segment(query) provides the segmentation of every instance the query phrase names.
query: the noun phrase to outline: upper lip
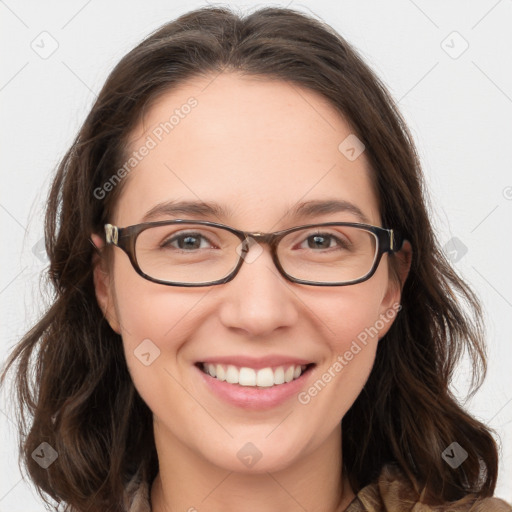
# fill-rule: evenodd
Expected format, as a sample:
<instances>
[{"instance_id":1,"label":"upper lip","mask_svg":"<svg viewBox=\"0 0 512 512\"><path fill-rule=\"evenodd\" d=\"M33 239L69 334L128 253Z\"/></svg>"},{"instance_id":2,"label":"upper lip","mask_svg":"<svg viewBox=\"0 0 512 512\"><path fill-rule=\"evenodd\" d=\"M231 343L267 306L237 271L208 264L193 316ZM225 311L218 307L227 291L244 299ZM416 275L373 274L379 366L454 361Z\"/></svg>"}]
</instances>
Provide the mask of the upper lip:
<instances>
[{"instance_id":1,"label":"upper lip","mask_svg":"<svg viewBox=\"0 0 512 512\"><path fill-rule=\"evenodd\" d=\"M307 365L312 363L312 361L283 355L271 355L259 358L252 357L241 355L236 356L228 356L210 357L200 361L201 363L231 365L238 367L247 367L257 369L269 367L290 366L294 365L297 366Z\"/></svg>"}]
</instances>

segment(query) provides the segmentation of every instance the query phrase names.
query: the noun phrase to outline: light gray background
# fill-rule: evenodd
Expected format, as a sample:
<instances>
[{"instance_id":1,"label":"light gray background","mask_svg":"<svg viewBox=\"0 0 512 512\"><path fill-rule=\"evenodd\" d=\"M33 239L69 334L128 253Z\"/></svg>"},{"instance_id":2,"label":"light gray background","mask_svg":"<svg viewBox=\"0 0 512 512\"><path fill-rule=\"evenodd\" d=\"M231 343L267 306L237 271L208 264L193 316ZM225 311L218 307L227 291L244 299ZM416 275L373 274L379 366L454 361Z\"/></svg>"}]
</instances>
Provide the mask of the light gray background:
<instances>
[{"instance_id":1,"label":"light gray background","mask_svg":"<svg viewBox=\"0 0 512 512\"><path fill-rule=\"evenodd\" d=\"M329 23L359 50L396 98L416 141L430 189L434 222L441 242L454 259L454 264L482 298L488 318L489 374L482 389L466 406L475 416L492 426L502 439L501 472L496 494L512 502L512 341L509 330L512 313L512 280L510 267L512 250L512 120L512 0L458 1L395 0L386 2L349 0L340 2L316 0L273 4L310 12ZM2 238L0 262L1 350L2 359L38 316L43 304L39 294L40 274L46 263L38 245L42 235L42 211L52 171L72 141L110 70L139 40L165 22L206 3L159 0L102 2L98 0L34 1L0 0L0 33L3 59L0 67L1 159L0 219ZM13 413L2 400L0 419L2 431L2 477L0 481L0 511L40 511L44 509L18 471ZM463 401L469 365L460 367L453 390ZM224 3L245 9L271 4ZM52 44L59 46L51 56L42 54L52 49Z\"/></svg>"}]
</instances>

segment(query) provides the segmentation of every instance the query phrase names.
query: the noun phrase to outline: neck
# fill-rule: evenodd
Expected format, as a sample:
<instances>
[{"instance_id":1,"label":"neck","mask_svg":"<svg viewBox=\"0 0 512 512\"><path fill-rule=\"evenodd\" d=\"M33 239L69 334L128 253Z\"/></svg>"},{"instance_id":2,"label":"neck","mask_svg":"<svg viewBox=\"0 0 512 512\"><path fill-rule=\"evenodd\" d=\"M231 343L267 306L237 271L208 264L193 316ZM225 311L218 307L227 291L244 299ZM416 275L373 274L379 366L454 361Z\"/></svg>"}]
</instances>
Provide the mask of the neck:
<instances>
[{"instance_id":1,"label":"neck","mask_svg":"<svg viewBox=\"0 0 512 512\"><path fill-rule=\"evenodd\" d=\"M316 449L295 460L287 467L276 471L248 472L236 472L219 467L177 441L168 431L163 432L155 427L155 439L159 461L159 472L151 487L152 512L169 512L174 510L210 512L236 512L242 510L246 512L284 512L302 509L311 512L342 512L354 497L346 476L342 474L341 425Z\"/></svg>"}]
</instances>

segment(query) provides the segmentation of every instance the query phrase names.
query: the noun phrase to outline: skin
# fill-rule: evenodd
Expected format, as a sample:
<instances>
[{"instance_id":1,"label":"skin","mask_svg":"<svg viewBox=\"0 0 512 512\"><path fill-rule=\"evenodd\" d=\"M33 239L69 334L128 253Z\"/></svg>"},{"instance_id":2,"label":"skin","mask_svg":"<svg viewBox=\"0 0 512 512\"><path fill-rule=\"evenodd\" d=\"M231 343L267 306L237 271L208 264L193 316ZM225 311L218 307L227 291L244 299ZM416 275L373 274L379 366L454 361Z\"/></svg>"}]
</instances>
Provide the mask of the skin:
<instances>
[{"instance_id":1,"label":"skin","mask_svg":"<svg viewBox=\"0 0 512 512\"><path fill-rule=\"evenodd\" d=\"M152 411L160 471L150 491L154 512L184 510L216 511L342 511L355 496L342 473L341 420L359 394L371 371L379 339L389 330L390 320L320 393L304 406L294 397L282 405L261 411L249 411L228 404L215 397L199 378L193 364L209 357L244 354L259 357L272 354L300 357L316 363L305 388L317 380L362 332L400 301L401 285L390 278L388 255L384 255L375 275L365 282L346 287L315 287L289 282L275 269L267 246L252 263L244 263L235 279L222 285L196 288L168 287L153 283L137 275L124 252L114 247L111 267L100 258L94 271L97 299L113 329L122 335L127 365L137 390ZM307 223L337 221L361 222L352 213L342 212L306 219L283 219L286 213L296 202L317 199L344 199L358 206L374 225L381 226L378 202L371 185L369 166L365 154L350 162L337 147L353 131L329 103L316 93L284 83L224 72L212 81L213 77L192 80L159 98L130 136L130 150L137 150L153 129L193 95L199 103L129 174L111 222L120 227L140 223L145 213L157 204L170 199L216 201L232 210L232 215L220 218L203 218L245 230L269 232ZM142 340L149 338L160 350L160 356L147 367L133 353ZM253 443L263 455L253 467L245 467L236 454L247 442ZM408 243L397 256L403 261L402 284L407 275L411 254ZM94 242L101 248L100 237L93 235Z\"/></svg>"}]
</instances>

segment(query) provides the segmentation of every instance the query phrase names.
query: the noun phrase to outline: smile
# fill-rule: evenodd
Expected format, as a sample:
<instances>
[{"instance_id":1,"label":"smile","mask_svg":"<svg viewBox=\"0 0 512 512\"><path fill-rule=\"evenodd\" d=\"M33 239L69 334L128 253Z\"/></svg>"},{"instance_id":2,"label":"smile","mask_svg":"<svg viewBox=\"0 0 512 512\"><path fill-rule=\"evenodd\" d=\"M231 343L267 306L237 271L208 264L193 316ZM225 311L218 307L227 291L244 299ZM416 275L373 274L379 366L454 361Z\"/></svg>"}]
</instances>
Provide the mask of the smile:
<instances>
[{"instance_id":1,"label":"smile","mask_svg":"<svg viewBox=\"0 0 512 512\"><path fill-rule=\"evenodd\" d=\"M297 379L312 365L286 365L256 369L248 367L238 367L233 365L229 365L206 363L199 363L199 367L203 372L220 381L224 381L231 384L236 384L246 387L272 387L287 383Z\"/></svg>"}]
</instances>

